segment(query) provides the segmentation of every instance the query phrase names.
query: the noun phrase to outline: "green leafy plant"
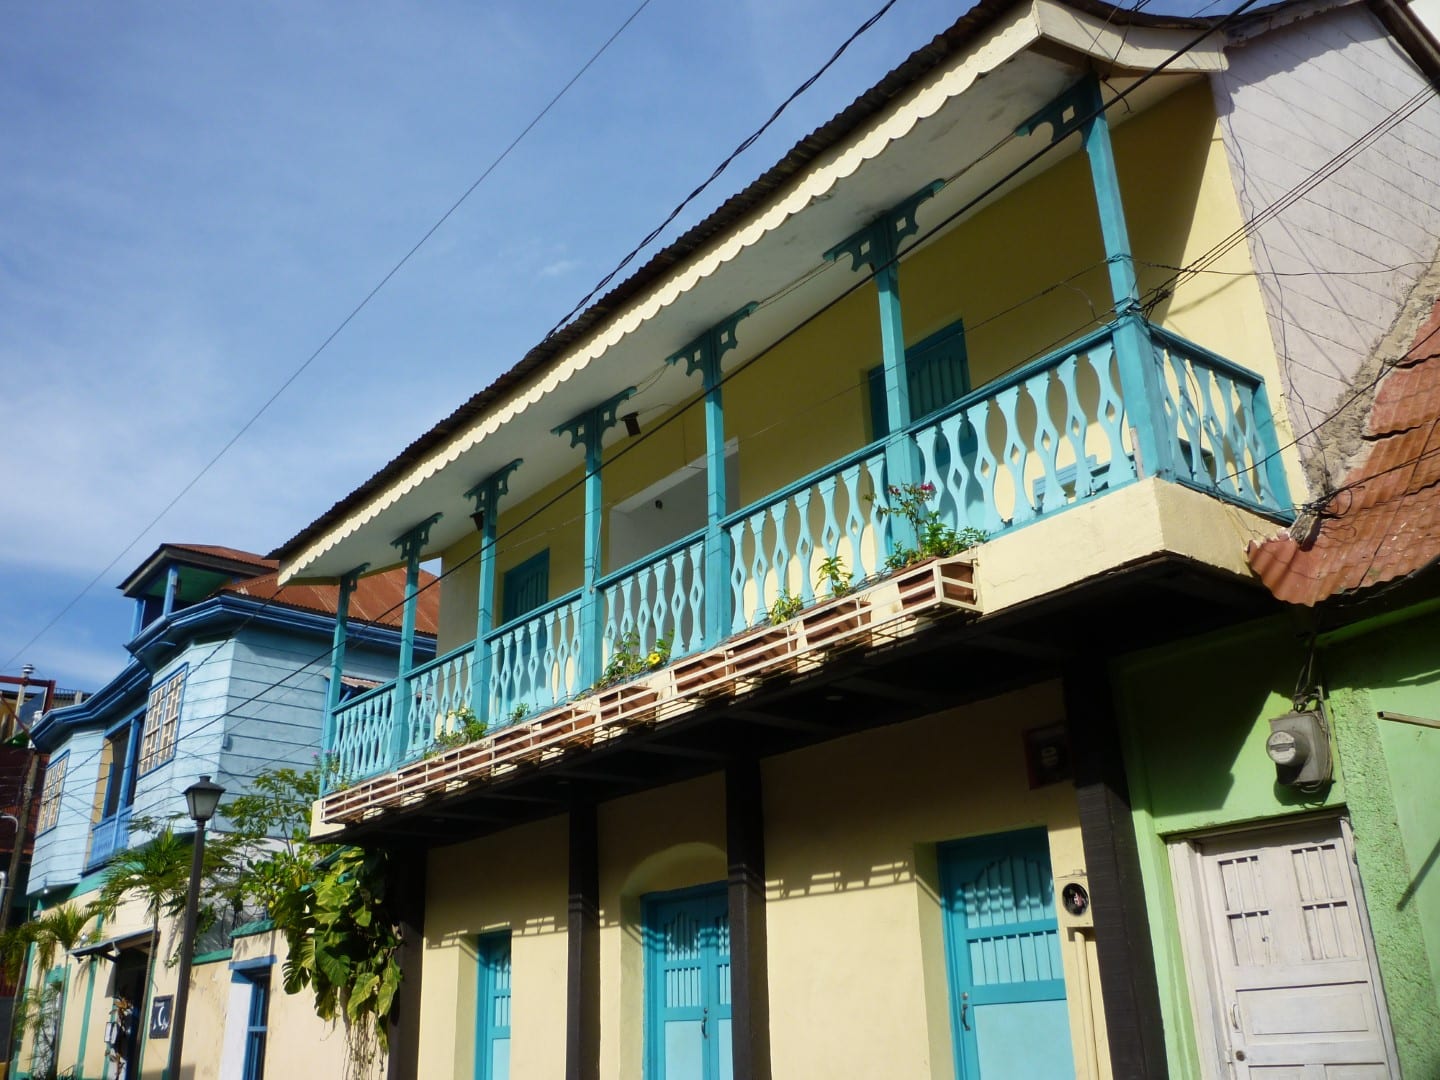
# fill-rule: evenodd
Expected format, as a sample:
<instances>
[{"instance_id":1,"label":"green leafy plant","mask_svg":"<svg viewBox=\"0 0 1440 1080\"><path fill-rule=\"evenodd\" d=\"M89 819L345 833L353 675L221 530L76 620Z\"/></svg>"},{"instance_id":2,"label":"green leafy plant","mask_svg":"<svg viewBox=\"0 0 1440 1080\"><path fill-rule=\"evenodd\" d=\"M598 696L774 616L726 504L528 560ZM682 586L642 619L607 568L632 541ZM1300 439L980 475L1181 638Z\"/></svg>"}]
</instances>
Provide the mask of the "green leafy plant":
<instances>
[{"instance_id":1,"label":"green leafy plant","mask_svg":"<svg viewBox=\"0 0 1440 1080\"><path fill-rule=\"evenodd\" d=\"M387 1048L387 1030L401 976L398 958L399 928L387 900L388 855L382 851L367 851L311 842L308 838L310 808L319 791L319 772L282 769L258 775L249 794L230 800L223 809L234 825L238 869L234 884L247 904L265 910L288 945L283 984L288 994L310 989L318 1016L343 1023L352 1065L361 1076Z\"/></svg>"},{"instance_id":2,"label":"green leafy plant","mask_svg":"<svg viewBox=\"0 0 1440 1080\"><path fill-rule=\"evenodd\" d=\"M466 706L447 712L445 720L446 731L436 734L432 743L433 751L438 752L456 748L481 739L486 735L488 728L486 722L478 718L472 709Z\"/></svg>"},{"instance_id":3,"label":"green leafy plant","mask_svg":"<svg viewBox=\"0 0 1440 1080\"><path fill-rule=\"evenodd\" d=\"M820 563L817 573L816 583L817 589L826 585L832 597L842 597L854 590L853 575L847 571L842 557L837 554L828 557Z\"/></svg>"},{"instance_id":4,"label":"green leafy plant","mask_svg":"<svg viewBox=\"0 0 1440 1080\"><path fill-rule=\"evenodd\" d=\"M990 537L983 531L969 526L956 530L941 519L938 511L929 504L938 491L933 483L894 485L887 488L892 505L875 508L880 517L895 515L909 522L916 538L916 547L900 546L884 561L887 569L898 570L926 559L954 555L985 542Z\"/></svg>"},{"instance_id":5,"label":"green leafy plant","mask_svg":"<svg viewBox=\"0 0 1440 1080\"><path fill-rule=\"evenodd\" d=\"M792 594L787 590L783 590L770 608L768 614L768 620L771 625L779 625L795 617L802 610L803 604L801 597Z\"/></svg>"},{"instance_id":6,"label":"green leafy plant","mask_svg":"<svg viewBox=\"0 0 1440 1080\"><path fill-rule=\"evenodd\" d=\"M533 712L532 706L527 703L520 703L515 706L507 716L507 724L516 724L521 722Z\"/></svg>"},{"instance_id":7,"label":"green leafy plant","mask_svg":"<svg viewBox=\"0 0 1440 1080\"><path fill-rule=\"evenodd\" d=\"M594 689L603 689L623 682L664 666L668 662L671 651L671 642L668 636L658 637L649 653L641 653L639 635L632 631L621 635L614 640L608 661L602 674Z\"/></svg>"}]
</instances>

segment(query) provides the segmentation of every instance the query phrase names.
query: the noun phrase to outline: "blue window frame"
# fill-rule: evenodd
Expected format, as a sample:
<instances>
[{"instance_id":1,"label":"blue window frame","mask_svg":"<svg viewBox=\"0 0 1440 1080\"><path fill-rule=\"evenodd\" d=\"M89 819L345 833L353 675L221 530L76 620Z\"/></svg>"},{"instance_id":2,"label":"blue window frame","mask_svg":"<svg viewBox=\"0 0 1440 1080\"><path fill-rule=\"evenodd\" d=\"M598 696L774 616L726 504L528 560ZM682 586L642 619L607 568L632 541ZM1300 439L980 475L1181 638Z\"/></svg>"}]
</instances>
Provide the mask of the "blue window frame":
<instances>
[{"instance_id":1,"label":"blue window frame","mask_svg":"<svg viewBox=\"0 0 1440 1080\"><path fill-rule=\"evenodd\" d=\"M35 830L37 834L47 831L58 823L65 776L68 768L69 750L49 760L46 766L40 806L38 811Z\"/></svg>"},{"instance_id":2,"label":"blue window frame","mask_svg":"<svg viewBox=\"0 0 1440 1080\"><path fill-rule=\"evenodd\" d=\"M946 843L939 848L940 875L945 913L945 936L957 1078L961 1080L1006 1080L1033 1077L1074 1078L1074 1067L1052 875L1045 830L1028 830Z\"/></svg>"},{"instance_id":3,"label":"blue window frame","mask_svg":"<svg viewBox=\"0 0 1440 1080\"><path fill-rule=\"evenodd\" d=\"M730 942L726 889L723 883L647 896L642 901L645 950L646 1050L645 1073L647 1080L730 1080L732 1073Z\"/></svg>"},{"instance_id":4,"label":"blue window frame","mask_svg":"<svg viewBox=\"0 0 1440 1080\"><path fill-rule=\"evenodd\" d=\"M963 397L971 389L963 322L957 321L907 349L906 358L912 419L919 419ZM882 364L867 371L873 439L884 438L889 432Z\"/></svg>"},{"instance_id":5,"label":"blue window frame","mask_svg":"<svg viewBox=\"0 0 1440 1080\"><path fill-rule=\"evenodd\" d=\"M270 994L270 967L244 973L252 988L246 1034L245 1051L242 1073L243 1080L263 1080Z\"/></svg>"},{"instance_id":6,"label":"blue window frame","mask_svg":"<svg viewBox=\"0 0 1440 1080\"><path fill-rule=\"evenodd\" d=\"M475 1080L510 1080L511 971L511 934L506 931L482 936L478 943L479 967L478 978Z\"/></svg>"},{"instance_id":7,"label":"blue window frame","mask_svg":"<svg viewBox=\"0 0 1440 1080\"><path fill-rule=\"evenodd\" d=\"M509 622L545 604L548 600L549 587L548 576L550 551L546 549L506 571L503 577L501 622Z\"/></svg>"}]
</instances>

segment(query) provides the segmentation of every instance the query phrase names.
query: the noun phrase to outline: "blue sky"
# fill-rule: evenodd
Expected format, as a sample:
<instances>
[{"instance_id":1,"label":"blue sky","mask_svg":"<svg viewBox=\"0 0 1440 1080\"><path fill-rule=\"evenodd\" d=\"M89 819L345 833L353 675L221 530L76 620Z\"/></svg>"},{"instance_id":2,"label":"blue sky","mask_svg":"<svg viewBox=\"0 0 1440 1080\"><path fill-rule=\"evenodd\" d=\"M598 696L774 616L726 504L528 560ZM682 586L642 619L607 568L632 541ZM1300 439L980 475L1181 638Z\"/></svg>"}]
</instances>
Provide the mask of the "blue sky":
<instances>
[{"instance_id":1,"label":"blue sky","mask_svg":"<svg viewBox=\"0 0 1440 1080\"><path fill-rule=\"evenodd\" d=\"M639 1L356 4L309 2L188 5L129 2L8 5L0 21L0 367L4 377L3 474L9 481L0 519L0 672L33 662L38 676L93 690L121 668L131 611L114 586L162 540L224 544L264 552L288 538L518 358L879 5L879 0L653 0L588 73L402 271L161 523L128 546L636 7ZM962 6L937 0L902 0L660 240L672 239L955 18ZM25 644L117 556L93 591L36 643Z\"/></svg>"}]
</instances>

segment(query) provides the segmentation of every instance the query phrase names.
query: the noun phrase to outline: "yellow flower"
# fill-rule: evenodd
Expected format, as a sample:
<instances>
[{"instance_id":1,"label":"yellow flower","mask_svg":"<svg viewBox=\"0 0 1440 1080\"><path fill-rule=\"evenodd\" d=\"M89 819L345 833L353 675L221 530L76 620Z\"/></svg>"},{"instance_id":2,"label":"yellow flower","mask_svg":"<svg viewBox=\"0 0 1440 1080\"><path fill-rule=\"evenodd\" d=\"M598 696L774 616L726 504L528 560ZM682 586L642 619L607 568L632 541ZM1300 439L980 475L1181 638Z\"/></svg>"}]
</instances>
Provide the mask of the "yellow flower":
<instances>
[{"instance_id":1,"label":"yellow flower","mask_svg":"<svg viewBox=\"0 0 1440 1080\"><path fill-rule=\"evenodd\" d=\"M647 664L651 667L658 667L663 662L663 658L659 652L651 651L647 657Z\"/></svg>"}]
</instances>

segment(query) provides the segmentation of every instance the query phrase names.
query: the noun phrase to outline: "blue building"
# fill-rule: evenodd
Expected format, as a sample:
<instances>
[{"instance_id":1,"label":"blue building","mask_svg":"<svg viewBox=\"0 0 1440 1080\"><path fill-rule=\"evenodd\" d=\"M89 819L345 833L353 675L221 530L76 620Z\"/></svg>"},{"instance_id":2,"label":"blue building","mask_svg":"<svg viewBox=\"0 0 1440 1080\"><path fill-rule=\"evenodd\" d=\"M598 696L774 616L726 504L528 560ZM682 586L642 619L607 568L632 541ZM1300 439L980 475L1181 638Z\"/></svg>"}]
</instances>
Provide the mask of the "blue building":
<instances>
[{"instance_id":1,"label":"blue building","mask_svg":"<svg viewBox=\"0 0 1440 1080\"><path fill-rule=\"evenodd\" d=\"M120 673L82 704L49 711L33 728L34 745L51 755L37 817L28 899L42 907L87 899L100 888L106 866L116 854L145 842L151 835L138 824L185 814L184 789L201 775L209 775L232 795L242 794L261 771L285 767L305 770L315 765L325 707L394 676L405 635L402 623L404 572L375 575L349 595L347 647L334 649L338 586L278 586L275 560L224 547L164 544L119 586L136 603L129 661ZM154 985L146 986L152 925L138 904L99 929L100 944L59 959L60 970L30 976L64 983L61 1029L53 1051L57 1067L90 1076L127 1074L120 1066L159 1068L169 1044L146 1047L146 1024L112 1025L120 1009L173 992L174 969L154 964ZM433 589L421 591L409 651L423 659L433 654L438 602ZM268 964L262 980L251 974L256 1000L268 1000ZM248 1006L236 1022L254 1021ZM195 983L209 977L201 964Z\"/></svg>"}]
</instances>

